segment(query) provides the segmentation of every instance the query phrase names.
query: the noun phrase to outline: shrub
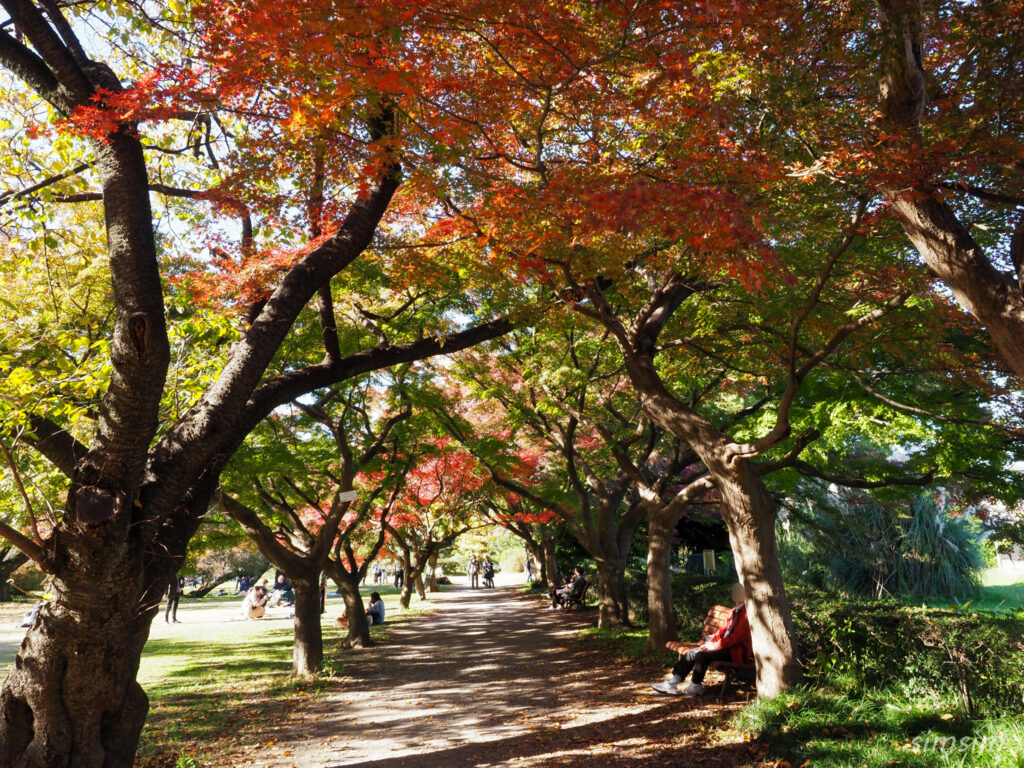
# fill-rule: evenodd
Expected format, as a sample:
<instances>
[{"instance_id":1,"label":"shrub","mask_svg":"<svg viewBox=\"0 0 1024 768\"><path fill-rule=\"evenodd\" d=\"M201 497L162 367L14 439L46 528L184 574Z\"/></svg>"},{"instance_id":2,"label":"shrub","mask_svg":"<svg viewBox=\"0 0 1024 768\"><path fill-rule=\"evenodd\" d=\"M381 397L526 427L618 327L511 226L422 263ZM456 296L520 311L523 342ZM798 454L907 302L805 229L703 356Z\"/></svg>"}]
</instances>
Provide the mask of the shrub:
<instances>
[{"instance_id":1,"label":"shrub","mask_svg":"<svg viewBox=\"0 0 1024 768\"><path fill-rule=\"evenodd\" d=\"M848 676L862 689L898 687L909 695L956 694L967 714L1024 712L1024 619L1010 616L904 607L890 601L842 602L809 590L791 590L792 612L807 676L811 680L825 681L836 676Z\"/></svg>"},{"instance_id":2,"label":"shrub","mask_svg":"<svg viewBox=\"0 0 1024 768\"><path fill-rule=\"evenodd\" d=\"M964 600L977 592L979 570L984 566L979 525L968 517L951 515L927 493L909 502L884 503L868 496L850 496L821 503L810 513L792 513L797 532L782 539L782 560L787 572L804 583L823 586L829 582L854 594L869 597L895 596L899 598L948 597Z\"/></svg>"}]
</instances>

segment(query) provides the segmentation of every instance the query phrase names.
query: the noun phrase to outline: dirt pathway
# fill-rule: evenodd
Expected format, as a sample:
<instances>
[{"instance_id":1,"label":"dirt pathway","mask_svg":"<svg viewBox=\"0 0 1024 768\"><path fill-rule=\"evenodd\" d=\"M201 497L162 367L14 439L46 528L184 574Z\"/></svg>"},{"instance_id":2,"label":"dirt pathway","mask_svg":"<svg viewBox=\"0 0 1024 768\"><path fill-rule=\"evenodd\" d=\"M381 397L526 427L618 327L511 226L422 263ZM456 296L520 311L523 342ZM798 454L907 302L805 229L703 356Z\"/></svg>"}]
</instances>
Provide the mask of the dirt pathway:
<instances>
[{"instance_id":1,"label":"dirt pathway","mask_svg":"<svg viewBox=\"0 0 1024 768\"><path fill-rule=\"evenodd\" d=\"M262 768L448 768L454 766L596 768L751 765L756 750L749 744L720 737L721 721L740 704L720 706L709 699L660 698L646 687L660 671L615 662L599 649L582 646L572 634L593 621L593 615L547 612L538 600L525 598L509 590L471 590L463 588L440 594L433 614L408 624L394 626L386 644L353 653L346 661L346 677L333 693L288 714L275 733L275 744L262 747L237 764Z\"/></svg>"}]
</instances>

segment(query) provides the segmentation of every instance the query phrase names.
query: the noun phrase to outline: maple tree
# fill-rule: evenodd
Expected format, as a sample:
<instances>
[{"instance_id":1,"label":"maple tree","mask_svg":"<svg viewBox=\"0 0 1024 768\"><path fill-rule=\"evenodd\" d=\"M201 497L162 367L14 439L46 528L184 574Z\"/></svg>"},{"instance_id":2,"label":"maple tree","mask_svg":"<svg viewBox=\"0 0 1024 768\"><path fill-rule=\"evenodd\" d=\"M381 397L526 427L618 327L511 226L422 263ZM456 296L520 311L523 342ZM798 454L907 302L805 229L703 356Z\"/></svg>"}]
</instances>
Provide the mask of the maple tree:
<instances>
[{"instance_id":1,"label":"maple tree","mask_svg":"<svg viewBox=\"0 0 1024 768\"><path fill-rule=\"evenodd\" d=\"M232 463L216 497L218 507L241 526L270 561L290 579L295 594L293 674L310 677L322 667L320 575L326 571L334 578L344 596L349 616L349 644L368 645L369 635L357 586L384 543L384 525L398 491L385 482L388 453L394 452L395 428L412 415L407 406L374 420L367 408L385 405L372 387L351 385L332 388L311 405L296 404L291 418L275 415L266 426L257 429ZM380 532L358 563L353 551L352 537L367 519ZM342 564L343 553L347 556L351 571ZM348 497L353 492L360 496L355 502ZM316 424L323 428L317 437L315 429Z\"/></svg>"},{"instance_id":2,"label":"maple tree","mask_svg":"<svg viewBox=\"0 0 1024 768\"><path fill-rule=\"evenodd\" d=\"M77 424L55 411L39 413L29 404L22 413L32 425L33 447L66 476L63 509L51 534L37 542L6 529L4 534L54 577L54 596L28 634L1 694L0 761L12 766L75 765L130 766L147 708L146 696L134 679L143 645L165 583L180 568L188 543L208 508L222 469L249 432L274 409L306 392L396 364L458 349L507 331L508 320L491 320L473 326L472 291L462 291L466 321L459 323L439 316L379 340L370 347L346 345L328 301L331 280L363 256L402 179L394 140L401 128L362 65L366 41L384 37L395 17L361 17L366 23L340 48L353 57L343 77L356 87L354 98L335 103L345 151L330 157L330 178L321 183L314 163L296 168L281 164L276 175L250 176L253 195L242 201L223 181L243 184L245 141L218 158L209 128L220 105L232 116L216 139L230 146L233 137L279 138L277 158L309 149L308 158L318 157L314 135L288 145L290 134L273 131L288 120L271 108L246 110L263 93L288 101L268 66L258 80L222 82L218 93L174 65L197 53L181 31L183 4L147 16L143 7L119 4L99 7L13 0L2 5L11 18L0 30L0 62L10 74L4 85L25 108L16 114L31 128L24 146L12 145L9 152L44 158L39 175L5 195L27 211L94 202L92 232L103 231L112 323L102 335L103 370L90 418ZM165 421L161 409L174 352L169 331L177 319L165 298L179 287L189 305L201 294L246 317L231 346L209 342L216 351L201 390ZM234 271L245 272L239 258L267 253L266 268L236 283L229 295L208 290L201 272L229 266L230 257L185 259L189 269L167 264L176 251L152 210L151 190L196 206L182 221L207 224L210 238L184 237L181 248L217 255L219 221L241 222ZM319 293L320 305L307 311L322 324L320 356L314 361L278 357L293 325ZM29 243L63 246L42 217L18 219L18 237L6 236L6 246L21 257ZM324 204L296 214L273 189L299 190L302 203L323 196ZM113 47L75 33L85 19L113 31ZM152 178L169 167L175 187ZM387 259L375 259L378 278L388 271Z\"/></svg>"},{"instance_id":3,"label":"maple tree","mask_svg":"<svg viewBox=\"0 0 1024 768\"><path fill-rule=\"evenodd\" d=\"M3 0L11 20L0 28L0 62L6 70L4 233L4 270L23 274L42 253L83 251L112 288L89 299L101 321L50 328L72 358L36 354L18 330L0 352L5 379L4 430L60 469L54 530L33 538L6 524L3 535L56 577L56 598L33 629L0 696L0 757L12 765L130 765L147 702L133 679L159 591L180 565L227 463L252 429L278 407L343 380L498 336L529 315L536 296L562 303L608 330L643 409L648 443L665 430L695 453L717 488L751 603L761 693L773 694L796 678L795 650L774 554L774 510L761 474L772 463L829 475L800 456L811 445L818 383L843 381L911 414L919 393L865 363L863 328L881 348L906 351L906 338L942 340L945 324L900 325L911 309L953 315L906 249L896 248L892 213L928 263L987 327L1010 365L1019 372L1020 138L1019 36L999 35L1021 11L1019 0L974 4L904 0L799 6L767 0L754 3L572 2L549 4L276 1L99 5ZM934 352L956 379L993 388L987 351ZM627 493L630 473L597 432L590 447ZM693 405L681 387L694 385L726 392ZM193 370L176 380L172 360L183 345ZM106 46L75 32L90 23L108 32ZM68 384L33 400L34 389L56 376ZM941 93L925 88L927 66Z\"/></svg>"},{"instance_id":4,"label":"maple tree","mask_svg":"<svg viewBox=\"0 0 1024 768\"><path fill-rule=\"evenodd\" d=\"M400 604L404 609L409 607L414 588L422 600L427 598L422 576L427 569L435 570L440 552L451 545L462 535L479 525L478 510L484 478L472 456L462 450L448 438L427 435L416 446L413 465L406 471L391 517L382 523L392 538L392 546L401 549L404 575Z\"/></svg>"}]
</instances>

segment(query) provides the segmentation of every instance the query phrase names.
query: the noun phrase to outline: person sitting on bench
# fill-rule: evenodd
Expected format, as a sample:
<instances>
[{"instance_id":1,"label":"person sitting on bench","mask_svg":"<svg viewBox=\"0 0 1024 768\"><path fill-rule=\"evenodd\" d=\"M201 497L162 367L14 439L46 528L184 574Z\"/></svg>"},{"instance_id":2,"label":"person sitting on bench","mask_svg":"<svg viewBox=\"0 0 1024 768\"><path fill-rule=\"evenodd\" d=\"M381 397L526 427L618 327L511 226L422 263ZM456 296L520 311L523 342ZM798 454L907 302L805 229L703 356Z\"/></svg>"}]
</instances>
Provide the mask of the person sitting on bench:
<instances>
[{"instance_id":1,"label":"person sitting on bench","mask_svg":"<svg viewBox=\"0 0 1024 768\"><path fill-rule=\"evenodd\" d=\"M565 605L566 598L581 598L586 585L586 581L579 566L573 569L573 577L571 581L567 581L565 585L549 591L548 596L552 600L552 604L547 610L554 610Z\"/></svg>"},{"instance_id":2,"label":"person sitting on bench","mask_svg":"<svg viewBox=\"0 0 1024 768\"><path fill-rule=\"evenodd\" d=\"M656 692L668 695L700 696L703 692L703 680L709 665L714 662L721 661L739 664L748 662L753 657L749 623L746 612L744 587L738 583L733 586L731 595L735 605L725 626L709 637L701 645L688 649L686 645L671 640L665 646L680 653L679 659L673 668L671 677L665 681L651 686ZM692 670L691 682L683 691L678 690L679 685Z\"/></svg>"}]
</instances>

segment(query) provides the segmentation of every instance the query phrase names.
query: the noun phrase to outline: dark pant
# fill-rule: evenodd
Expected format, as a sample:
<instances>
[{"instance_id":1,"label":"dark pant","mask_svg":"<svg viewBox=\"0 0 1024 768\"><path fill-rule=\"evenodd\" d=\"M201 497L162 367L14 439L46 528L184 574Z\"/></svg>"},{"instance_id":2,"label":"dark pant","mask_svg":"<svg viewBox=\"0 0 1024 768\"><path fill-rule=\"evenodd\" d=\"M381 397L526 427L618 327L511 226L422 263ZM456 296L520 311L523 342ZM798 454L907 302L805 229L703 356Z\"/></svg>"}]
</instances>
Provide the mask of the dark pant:
<instances>
[{"instance_id":1,"label":"dark pant","mask_svg":"<svg viewBox=\"0 0 1024 768\"><path fill-rule=\"evenodd\" d=\"M705 676L709 664L715 661L731 661L731 649L709 650L702 650L695 648L686 652L678 661L671 671L684 680L692 669L692 683L701 684Z\"/></svg>"},{"instance_id":2,"label":"dark pant","mask_svg":"<svg viewBox=\"0 0 1024 768\"><path fill-rule=\"evenodd\" d=\"M165 622L170 621L176 621L176 613L178 606L180 597L180 593L168 596L167 604L165 612Z\"/></svg>"}]
</instances>

